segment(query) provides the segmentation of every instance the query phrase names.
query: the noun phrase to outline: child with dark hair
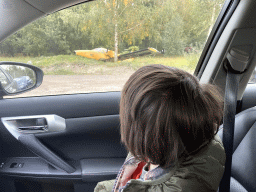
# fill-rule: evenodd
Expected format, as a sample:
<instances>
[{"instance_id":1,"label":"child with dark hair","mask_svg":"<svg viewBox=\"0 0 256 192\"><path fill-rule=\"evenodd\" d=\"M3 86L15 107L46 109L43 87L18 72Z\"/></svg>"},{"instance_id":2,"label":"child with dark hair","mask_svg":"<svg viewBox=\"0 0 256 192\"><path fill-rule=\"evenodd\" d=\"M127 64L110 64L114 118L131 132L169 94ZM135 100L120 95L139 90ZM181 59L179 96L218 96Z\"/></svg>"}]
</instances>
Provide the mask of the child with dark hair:
<instances>
[{"instance_id":1,"label":"child with dark hair","mask_svg":"<svg viewBox=\"0 0 256 192\"><path fill-rule=\"evenodd\" d=\"M116 192L140 191L155 192L179 191L186 192L211 191L217 191L221 179L223 174L226 157L222 142L217 134L223 113L223 99L216 86L208 84L200 84L196 77L180 69L159 65L149 65L141 68L134 73L125 84L121 94L120 107L121 140L125 145L129 153L115 180L99 182L94 191L99 192L111 191Z\"/></svg>"}]
</instances>

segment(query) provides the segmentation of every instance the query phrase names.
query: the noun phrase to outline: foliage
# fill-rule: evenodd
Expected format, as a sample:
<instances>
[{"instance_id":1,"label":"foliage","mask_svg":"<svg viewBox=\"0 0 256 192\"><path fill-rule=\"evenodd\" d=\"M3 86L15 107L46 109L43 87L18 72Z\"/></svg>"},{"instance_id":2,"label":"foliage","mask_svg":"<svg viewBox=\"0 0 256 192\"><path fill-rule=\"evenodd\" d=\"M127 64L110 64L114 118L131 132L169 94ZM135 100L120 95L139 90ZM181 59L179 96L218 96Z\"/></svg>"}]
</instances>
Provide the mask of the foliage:
<instances>
[{"instance_id":1,"label":"foliage","mask_svg":"<svg viewBox=\"0 0 256 192\"><path fill-rule=\"evenodd\" d=\"M82 4L52 14L46 17L36 21L22 29L0 44L0 56L15 56L19 55L28 56L47 56L72 54L74 50L85 49L92 49L98 47L103 47L121 52L130 47L139 47L142 49L149 47L153 47L159 50L165 49L166 54L174 56L182 55L185 47L195 47L204 44L223 4L224 0L161 0L157 1L151 0L104 0L100 1L95 1Z\"/></svg>"},{"instance_id":2,"label":"foliage","mask_svg":"<svg viewBox=\"0 0 256 192\"><path fill-rule=\"evenodd\" d=\"M182 55L185 46L185 42L182 31L183 31L183 22L182 18L178 15L177 16L167 23L166 23L163 35L163 47L165 51L165 54L172 55Z\"/></svg>"}]
</instances>

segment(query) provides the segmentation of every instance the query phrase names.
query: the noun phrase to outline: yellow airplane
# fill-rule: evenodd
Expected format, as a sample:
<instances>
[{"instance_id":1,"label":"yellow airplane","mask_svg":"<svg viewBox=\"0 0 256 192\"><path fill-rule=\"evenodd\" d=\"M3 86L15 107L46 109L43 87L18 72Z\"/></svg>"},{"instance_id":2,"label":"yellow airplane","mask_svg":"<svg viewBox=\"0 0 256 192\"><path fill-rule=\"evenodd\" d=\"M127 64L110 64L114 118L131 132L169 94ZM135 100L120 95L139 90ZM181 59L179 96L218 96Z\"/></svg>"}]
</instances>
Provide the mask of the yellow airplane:
<instances>
[{"instance_id":1,"label":"yellow airplane","mask_svg":"<svg viewBox=\"0 0 256 192\"><path fill-rule=\"evenodd\" d=\"M114 57L114 51L109 50L104 48L96 48L92 50L75 50L76 55L78 55L89 58L97 60L106 60Z\"/></svg>"},{"instance_id":2,"label":"yellow airplane","mask_svg":"<svg viewBox=\"0 0 256 192\"><path fill-rule=\"evenodd\" d=\"M114 57L114 51L103 48L96 48L92 50L75 50L76 55L78 55L89 58L97 60L108 61L113 61ZM125 54L119 54L118 56L118 60L126 60L126 59L138 57L146 55L155 54L160 54L160 52L153 48L150 48L149 46L149 48Z\"/></svg>"}]
</instances>

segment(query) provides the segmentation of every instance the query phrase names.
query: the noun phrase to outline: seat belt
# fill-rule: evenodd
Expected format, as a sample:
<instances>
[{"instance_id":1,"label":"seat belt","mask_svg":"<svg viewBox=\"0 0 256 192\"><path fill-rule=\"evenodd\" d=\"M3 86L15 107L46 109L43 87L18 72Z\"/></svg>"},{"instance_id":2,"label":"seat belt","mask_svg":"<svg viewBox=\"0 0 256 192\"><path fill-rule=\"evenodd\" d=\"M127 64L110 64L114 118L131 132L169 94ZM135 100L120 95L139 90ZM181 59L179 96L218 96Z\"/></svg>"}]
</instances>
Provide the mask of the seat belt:
<instances>
[{"instance_id":1,"label":"seat belt","mask_svg":"<svg viewBox=\"0 0 256 192\"><path fill-rule=\"evenodd\" d=\"M226 157L225 169L224 174L220 183L219 192L229 192L230 190L231 169L232 163L234 133L235 117L236 113L237 97L237 93L239 85L240 75L244 72L247 65L249 59L249 55L245 53L235 49L231 49L230 53L227 54L227 58L225 66L227 70L226 83L225 91L224 106L223 129L223 144L225 149Z\"/></svg>"},{"instance_id":2,"label":"seat belt","mask_svg":"<svg viewBox=\"0 0 256 192\"><path fill-rule=\"evenodd\" d=\"M220 185L219 192L229 192L230 190L231 169L232 161L233 148L234 130L235 116L236 112L237 96L237 92L239 84L240 76L240 74L237 74L233 73L229 70L227 71L226 86L225 90L224 107L223 128L223 144L225 149L226 157L225 169L223 177L220 183Z\"/></svg>"}]
</instances>

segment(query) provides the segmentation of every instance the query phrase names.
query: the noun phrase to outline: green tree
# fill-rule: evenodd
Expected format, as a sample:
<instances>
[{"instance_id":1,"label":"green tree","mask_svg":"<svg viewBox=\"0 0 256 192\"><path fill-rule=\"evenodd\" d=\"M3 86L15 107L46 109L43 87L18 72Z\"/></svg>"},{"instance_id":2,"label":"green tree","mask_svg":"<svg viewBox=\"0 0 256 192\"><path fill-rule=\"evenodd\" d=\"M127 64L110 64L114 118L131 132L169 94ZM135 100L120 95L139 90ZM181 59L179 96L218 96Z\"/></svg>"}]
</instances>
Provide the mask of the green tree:
<instances>
[{"instance_id":1,"label":"green tree","mask_svg":"<svg viewBox=\"0 0 256 192\"><path fill-rule=\"evenodd\" d=\"M169 55L181 55L183 54L184 46L185 46L183 30L183 22L182 18L178 15L177 15L173 18L167 23L166 23L163 35L163 48L165 49L165 53Z\"/></svg>"},{"instance_id":2,"label":"green tree","mask_svg":"<svg viewBox=\"0 0 256 192\"><path fill-rule=\"evenodd\" d=\"M92 45L96 45L99 44L107 46L107 48L114 49L115 51L115 61L117 61L118 47L120 42L124 44L130 45L135 45L136 42L141 42L148 35L148 31L146 27L148 21L149 13L150 13L148 9L146 9L146 3L149 1L137 0L139 1L129 0L107 0L95 2L95 5L91 9L86 15L86 20L84 25L84 29L89 36L90 36Z\"/></svg>"},{"instance_id":3,"label":"green tree","mask_svg":"<svg viewBox=\"0 0 256 192\"><path fill-rule=\"evenodd\" d=\"M69 54L78 49L90 49L98 47L104 47L115 51L115 60L117 60L117 54L131 46L136 46L142 48L153 47L159 50L164 48L169 55L180 55L186 46L202 46L205 42L220 10L224 0L121 0L103 0L90 2L69 8L53 14L34 22L18 32L0 44L0 54L7 54L14 56L18 53L33 56L48 55Z\"/></svg>"}]
</instances>

